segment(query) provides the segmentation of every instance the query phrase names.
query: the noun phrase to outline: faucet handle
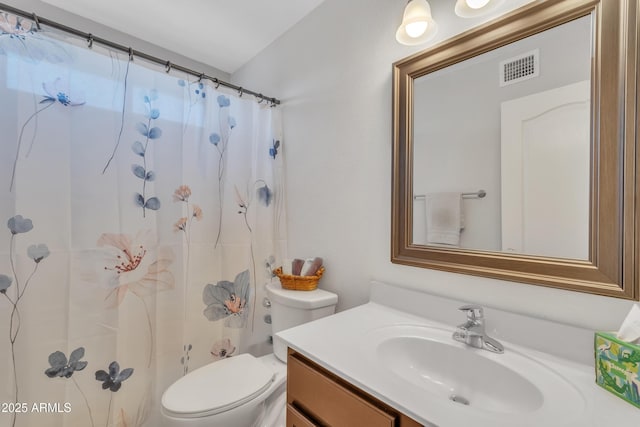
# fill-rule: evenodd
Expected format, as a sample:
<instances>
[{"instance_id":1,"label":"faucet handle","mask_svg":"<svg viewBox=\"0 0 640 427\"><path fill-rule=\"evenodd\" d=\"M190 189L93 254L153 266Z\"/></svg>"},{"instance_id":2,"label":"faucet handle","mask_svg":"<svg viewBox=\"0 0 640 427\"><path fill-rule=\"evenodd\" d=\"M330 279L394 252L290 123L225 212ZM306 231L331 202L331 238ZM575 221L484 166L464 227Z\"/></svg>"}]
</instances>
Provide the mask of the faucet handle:
<instances>
[{"instance_id":1,"label":"faucet handle","mask_svg":"<svg viewBox=\"0 0 640 427\"><path fill-rule=\"evenodd\" d=\"M464 305L458 308L460 309L458 310L465 311L467 316L468 320L475 321L484 317L483 313L483 309L481 306L477 305L469 304L471 305Z\"/></svg>"}]
</instances>

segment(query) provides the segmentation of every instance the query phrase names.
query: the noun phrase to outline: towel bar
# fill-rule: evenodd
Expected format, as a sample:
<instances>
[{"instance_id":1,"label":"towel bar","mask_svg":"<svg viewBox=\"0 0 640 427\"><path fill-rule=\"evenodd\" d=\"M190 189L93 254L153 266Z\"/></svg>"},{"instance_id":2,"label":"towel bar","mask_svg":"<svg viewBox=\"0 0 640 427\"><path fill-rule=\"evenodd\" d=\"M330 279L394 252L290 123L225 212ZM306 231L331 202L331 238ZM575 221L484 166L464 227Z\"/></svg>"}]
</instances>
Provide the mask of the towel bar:
<instances>
[{"instance_id":1,"label":"towel bar","mask_svg":"<svg viewBox=\"0 0 640 427\"><path fill-rule=\"evenodd\" d=\"M462 198L483 198L487 195L485 190L480 190L476 192L471 192L461 193ZM414 200L420 199L424 199L426 195L414 195Z\"/></svg>"}]
</instances>

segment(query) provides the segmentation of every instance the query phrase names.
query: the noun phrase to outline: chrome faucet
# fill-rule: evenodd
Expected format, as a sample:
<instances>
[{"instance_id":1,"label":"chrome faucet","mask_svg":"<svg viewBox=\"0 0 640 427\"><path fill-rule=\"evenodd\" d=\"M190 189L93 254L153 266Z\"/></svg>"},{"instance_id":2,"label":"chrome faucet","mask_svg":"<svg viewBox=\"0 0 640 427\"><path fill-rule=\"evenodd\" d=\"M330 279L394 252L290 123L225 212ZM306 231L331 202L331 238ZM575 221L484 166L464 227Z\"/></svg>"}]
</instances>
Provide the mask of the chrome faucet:
<instances>
[{"instance_id":1,"label":"chrome faucet","mask_svg":"<svg viewBox=\"0 0 640 427\"><path fill-rule=\"evenodd\" d=\"M453 339L475 348L483 349L500 354L504 352L504 347L496 340L486 335L485 329L483 309L481 306L473 305L465 305L458 308L462 311L466 312L467 318L466 322L458 326L456 330L453 334Z\"/></svg>"}]
</instances>

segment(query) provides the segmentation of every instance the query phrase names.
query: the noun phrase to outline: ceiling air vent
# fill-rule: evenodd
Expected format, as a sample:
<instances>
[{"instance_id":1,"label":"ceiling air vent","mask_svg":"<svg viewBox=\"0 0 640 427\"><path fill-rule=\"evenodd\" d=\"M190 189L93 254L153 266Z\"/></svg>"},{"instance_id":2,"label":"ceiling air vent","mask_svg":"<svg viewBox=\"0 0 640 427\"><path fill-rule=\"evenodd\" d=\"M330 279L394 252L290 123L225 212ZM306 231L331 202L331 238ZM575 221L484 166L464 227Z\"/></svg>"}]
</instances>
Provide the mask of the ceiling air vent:
<instances>
[{"instance_id":1,"label":"ceiling air vent","mask_svg":"<svg viewBox=\"0 0 640 427\"><path fill-rule=\"evenodd\" d=\"M517 56L504 61L500 62L500 87L516 83L536 77L539 75L539 49L534 50Z\"/></svg>"}]
</instances>

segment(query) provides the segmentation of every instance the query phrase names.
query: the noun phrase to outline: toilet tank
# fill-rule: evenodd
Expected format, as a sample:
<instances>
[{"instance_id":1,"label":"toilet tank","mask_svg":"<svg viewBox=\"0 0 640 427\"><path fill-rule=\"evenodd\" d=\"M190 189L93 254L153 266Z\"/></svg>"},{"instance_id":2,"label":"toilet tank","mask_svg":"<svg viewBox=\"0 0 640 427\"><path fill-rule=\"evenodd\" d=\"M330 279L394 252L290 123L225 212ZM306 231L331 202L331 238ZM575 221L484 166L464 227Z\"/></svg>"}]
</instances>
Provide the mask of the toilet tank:
<instances>
[{"instance_id":1,"label":"toilet tank","mask_svg":"<svg viewBox=\"0 0 640 427\"><path fill-rule=\"evenodd\" d=\"M299 291L283 289L279 283L269 283L266 288L268 297L271 302L271 313L274 353L281 361L286 362L287 352L286 344L281 341L275 334L283 330L334 314L337 301L338 298L336 294L323 290L317 289L310 291Z\"/></svg>"}]
</instances>

